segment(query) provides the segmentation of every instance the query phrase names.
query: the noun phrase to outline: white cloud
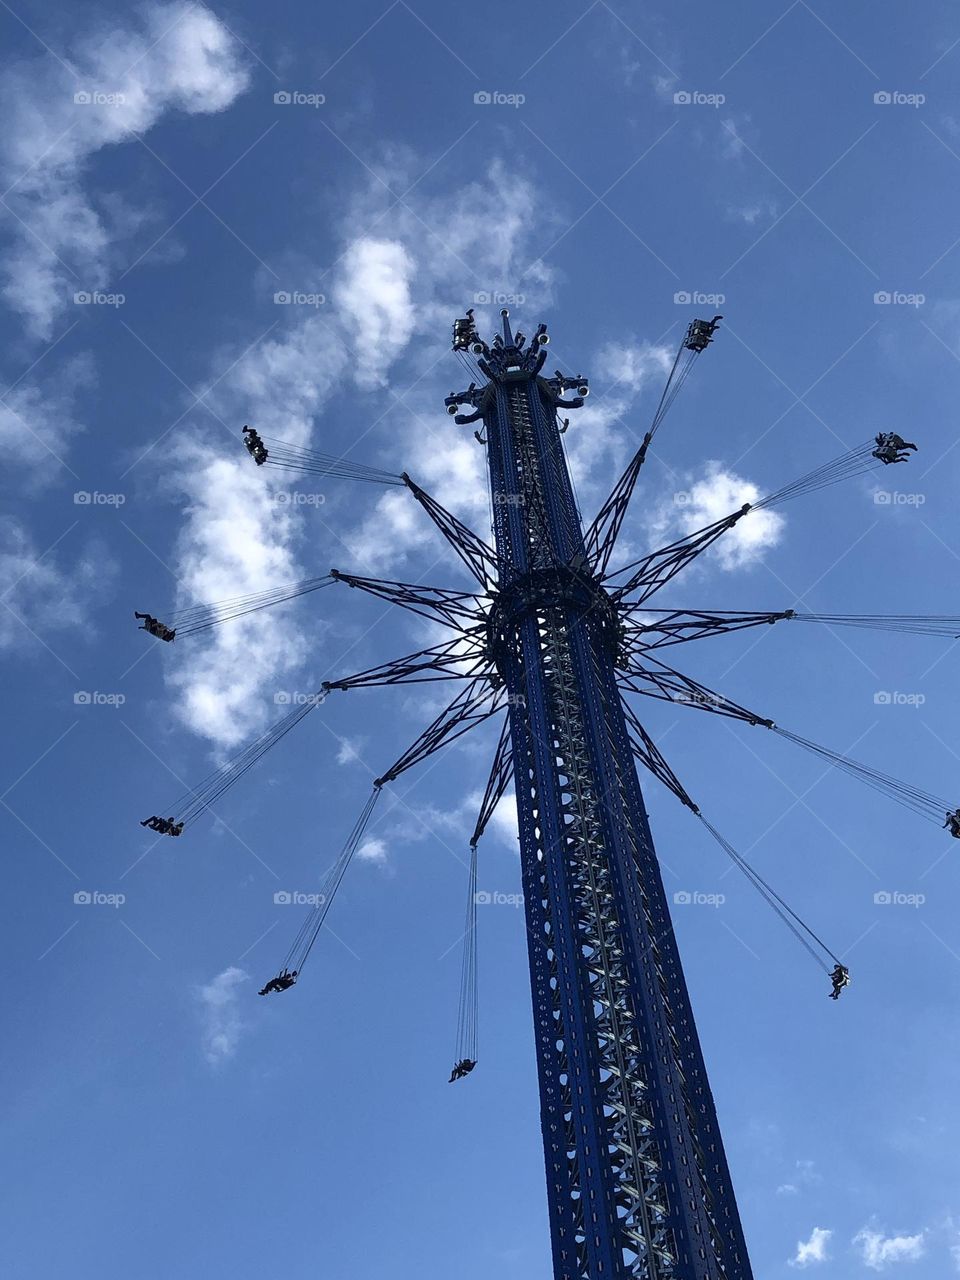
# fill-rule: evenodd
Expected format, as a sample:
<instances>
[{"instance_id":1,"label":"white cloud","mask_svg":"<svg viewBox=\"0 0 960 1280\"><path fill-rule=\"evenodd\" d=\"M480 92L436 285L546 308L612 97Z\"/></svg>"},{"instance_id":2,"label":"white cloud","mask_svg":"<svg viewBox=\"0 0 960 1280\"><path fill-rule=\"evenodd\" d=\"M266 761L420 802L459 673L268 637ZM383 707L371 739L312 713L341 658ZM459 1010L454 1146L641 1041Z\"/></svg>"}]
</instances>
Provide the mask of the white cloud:
<instances>
[{"instance_id":1,"label":"white cloud","mask_svg":"<svg viewBox=\"0 0 960 1280\"><path fill-rule=\"evenodd\" d=\"M750 118L747 114L737 119L734 115L720 120L721 153L725 159L739 160L746 148L746 144L743 134L743 126L750 124Z\"/></svg>"},{"instance_id":2,"label":"white cloud","mask_svg":"<svg viewBox=\"0 0 960 1280\"><path fill-rule=\"evenodd\" d=\"M384 378L415 334L428 334L433 344L447 336L451 317L478 288L511 290L529 262L537 207L532 186L497 169L450 197L416 202L416 213L400 209L383 218L376 237L352 232L382 211L380 192L370 193L353 211L345 250L337 267L324 316L284 316L290 328L244 354L206 402L224 423L255 425L265 434L303 445L310 443L314 422L334 390L353 377L367 386L377 377ZM194 435L180 450L184 463L177 480L189 503L178 553L179 607L240 595L301 577L296 554L302 524L298 513L275 502L269 475L250 466L236 440L227 461L217 441L198 444ZM272 693L311 650L294 616L265 611L212 630L170 677L179 692L178 713L188 726L222 748L232 748L273 717ZM483 531L487 509L482 452L469 432L458 434L438 408L449 383L438 384L439 372L414 404L398 404L392 414L389 447L439 500ZM431 546L452 575L457 562L407 491L389 490L351 532L337 529L350 550L348 569L380 574L418 549ZM544 267L533 265L528 289L542 292L548 277ZM216 365L228 369L232 356L221 352ZM371 453L379 446L373 433L365 443ZM468 257L478 273L475 278L463 264Z\"/></svg>"},{"instance_id":3,"label":"white cloud","mask_svg":"<svg viewBox=\"0 0 960 1280\"><path fill-rule=\"evenodd\" d=\"M728 205L725 210L730 218L741 221L751 226L762 220L773 219L778 215L778 206L775 201L768 199L760 199L747 204L737 205Z\"/></svg>"},{"instance_id":4,"label":"white cloud","mask_svg":"<svg viewBox=\"0 0 960 1280\"><path fill-rule=\"evenodd\" d=\"M362 386L386 385L386 372L393 359L407 344L414 328L414 314L411 296L411 279L415 265L403 244L384 239L360 238L350 245L344 258L343 269L334 295L349 343L356 353L355 377Z\"/></svg>"},{"instance_id":5,"label":"white cloud","mask_svg":"<svg viewBox=\"0 0 960 1280\"><path fill-rule=\"evenodd\" d=\"M303 577L290 546L294 519L288 508L275 502L253 468L225 459L206 446L192 445L182 455L186 467L179 479L188 500L185 525L179 544L180 603L213 602L252 593ZM170 669L169 680L180 696L174 705L179 718L193 731L205 735L222 748L233 748L259 728L269 713L277 718L274 694L283 688L282 679L302 664L309 650L299 626L275 610L264 610L211 630L208 639L193 638L185 661ZM156 607L145 601L140 609Z\"/></svg>"},{"instance_id":6,"label":"white cloud","mask_svg":"<svg viewBox=\"0 0 960 1280\"><path fill-rule=\"evenodd\" d=\"M360 759L360 749L362 745L362 741L357 738L344 738L339 739L340 743L336 759L337 764L342 765L352 764Z\"/></svg>"},{"instance_id":7,"label":"white cloud","mask_svg":"<svg viewBox=\"0 0 960 1280\"><path fill-rule=\"evenodd\" d=\"M48 56L10 66L0 79L0 106L5 124L0 149L0 171L13 217L13 243L5 256L3 298L25 317L33 335L50 338L56 318L76 291L106 287L110 273L114 234L129 217L115 220L105 199L98 208L84 186L84 169L99 151L148 132L167 112L208 113L225 110L246 87L248 79L237 44L209 9L186 0L147 5L136 29L112 27L92 33L68 51L68 65ZM76 94L88 94L94 100L77 103Z\"/></svg>"},{"instance_id":8,"label":"white cloud","mask_svg":"<svg viewBox=\"0 0 960 1280\"><path fill-rule=\"evenodd\" d=\"M239 1011L239 988L250 979L246 972L234 966L230 966L218 975L209 983L196 989L196 997L200 1007L202 1023L202 1047L205 1058L212 1066L218 1066L233 1056L245 1026Z\"/></svg>"},{"instance_id":9,"label":"white cloud","mask_svg":"<svg viewBox=\"0 0 960 1280\"><path fill-rule=\"evenodd\" d=\"M827 1247L833 1234L831 1230L815 1227L808 1241L798 1241L795 1256L789 1260L789 1266L801 1268L827 1261Z\"/></svg>"},{"instance_id":10,"label":"white cloud","mask_svg":"<svg viewBox=\"0 0 960 1280\"><path fill-rule=\"evenodd\" d=\"M860 1247L862 1259L866 1266L878 1271L896 1263L917 1261L925 1255L925 1235L923 1231L911 1236L902 1235L887 1236L882 1232L865 1226L854 1238L853 1244Z\"/></svg>"},{"instance_id":11,"label":"white cloud","mask_svg":"<svg viewBox=\"0 0 960 1280\"><path fill-rule=\"evenodd\" d=\"M356 855L359 859L381 866L385 865L388 859L388 849L385 841L378 837L367 837L356 850Z\"/></svg>"},{"instance_id":12,"label":"white cloud","mask_svg":"<svg viewBox=\"0 0 960 1280\"><path fill-rule=\"evenodd\" d=\"M821 1175L817 1172L813 1161L805 1160L797 1160L795 1164L795 1181L783 1184L777 1187L775 1194L785 1196L796 1195L803 1188L819 1184L822 1180Z\"/></svg>"},{"instance_id":13,"label":"white cloud","mask_svg":"<svg viewBox=\"0 0 960 1280\"><path fill-rule=\"evenodd\" d=\"M730 514L746 503L754 503L762 496L756 485L714 461L709 461L701 478L688 478L686 486L661 505L652 522L651 533L658 546L672 537L689 535ZM779 543L785 524L784 517L765 509L750 512L724 534L707 554L724 570L734 570L756 563L766 551Z\"/></svg>"},{"instance_id":14,"label":"white cloud","mask_svg":"<svg viewBox=\"0 0 960 1280\"><path fill-rule=\"evenodd\" d=\"M71 565L63 568L57 550L46 551L37 546L23 526L11 516L0 519L0 583L4 584L0 615L0 649L37 643L30 635L35 632L48 642L54 632L69 632L73 637L87 627L91 607L109 589L116 572L115 562L96 544L89 548Z\"/></svg>"},{"instance_id":15,"label":"white cloud","mask_svg":"<svg viewBox=\"0 0 960 1280\"><path fill-rule=\"evenodd\" d=\"M46 378L42 391L35 383L25 380L6 393L0 407L0 447L6 468L20 464L31 469L33 480L47 480L60 470L72 436L83 428L76 417L75 400L78 392L91 386L93 379L92 366L86 357L76 357L66 362L56 376Z\"/></svg>"},{"instance_id":16,"label":"white cloud","mask_svg":"<svg viewBox=\"0 0 960 1280\"><path fill-rule=\"evenodd\" d=\"M490 828L501 842L513 852L519 853L518 832L518 813L516 795L512 789L508 789L500 801L491 818Z\"/></svg>"}]
</instances>

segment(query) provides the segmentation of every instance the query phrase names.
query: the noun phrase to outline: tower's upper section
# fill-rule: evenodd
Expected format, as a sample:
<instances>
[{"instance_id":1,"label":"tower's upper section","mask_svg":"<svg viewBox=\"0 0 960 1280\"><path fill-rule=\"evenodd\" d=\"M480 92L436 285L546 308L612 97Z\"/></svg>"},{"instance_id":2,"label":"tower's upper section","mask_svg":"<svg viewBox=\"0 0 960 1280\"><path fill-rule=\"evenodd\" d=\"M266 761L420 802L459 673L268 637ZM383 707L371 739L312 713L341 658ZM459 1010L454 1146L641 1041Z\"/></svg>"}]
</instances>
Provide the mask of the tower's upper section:
<instances>
[{"instance_id":1,"label":"tower's upper section","mask_svg":"<svg viewBox=\"0 0 960 1280\"><path fill-rule=\"evenodd\" d=\"M523 333L512 331L508 310L501 310L502 328L489 345L479 335L471 308L464 317L456 319L453 326L453 350L475 356L480 372L489 380L484 387L472 382L465 392L451 394L444 400L447 410L459 425L478 421L483 415L485 399L500 385L537 379L550 400L559 408L576 408L581 406L589 392L587 380L580 375L569 377L557 370L551 379L540 376L547 356L546 348L550 341L545 324L540 323L529 343ZM575 388L576 395L570 399L563 399L564 392ZM459 408L468 405L474 409L474 413L458 413Z\"/></svg>"}]
</instances>

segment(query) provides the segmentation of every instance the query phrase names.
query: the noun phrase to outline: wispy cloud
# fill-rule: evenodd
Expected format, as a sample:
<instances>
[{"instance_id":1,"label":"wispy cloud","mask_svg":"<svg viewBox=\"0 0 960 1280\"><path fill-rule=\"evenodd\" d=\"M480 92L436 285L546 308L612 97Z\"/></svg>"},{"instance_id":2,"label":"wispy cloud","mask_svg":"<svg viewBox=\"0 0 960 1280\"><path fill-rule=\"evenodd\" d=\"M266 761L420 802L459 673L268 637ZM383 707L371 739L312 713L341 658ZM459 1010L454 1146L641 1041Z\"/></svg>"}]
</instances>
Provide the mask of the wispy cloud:
<instances>
[{"instance_id":1,"label":"wispy cloud","mask_svg":"<svg viewBox=\"0 0 960 1280\"><path fill-rule=\"evenodd\" d=\"M818 1227L814 1227L810 1237L807 1241L798 1241L795 1256L789 1260L789 1265L798 1268L803 1268L828 1261L827 1247L833 1234L831 1230Z\"/></svg>"},{"instance_id":2,"label":"wispy cloud","mask_svg":"<svg viewBox=\"0 0 960 1280\"><path fill-rule=\"evenodd\" d=\"M0 518L0 583L4 584L0 611L0 649L35 644L31 631L48 637L58 632L81 633L88 624L92 608L110 589L116 573L116 563L101 545L93 543L69 564L62 545L46 550L36 544L24 527L13 517Z\"/></svg>"},{"instance_id":3,"label":"wispy cloud","mask_svg":"<svg viewBox=\"0 0 960 1280\"><path fill-rule=\"evenodd\" d=\"M213 1066L219 1066L234 1055L245 1025L240 1014L239 1005L240 987L249 980L249 975L243 970L234 966L230 966L205 985L198 988L196 994L200 1008L202 1023L202 1050L207 1061Z\"/></svg>"},{"instance_id":4,"label":"wispy cloud","mask_svg":"<svg viewBox=\"0 0 960 1280\"><path fill-rule=\"evenodd\" d=\"M709 461L701 476L688 475L674 494L665 500L653 517L650 534L658 546L671 536L686 536L732 513L746 503L756 503L761 495L757 486L716 461ZM750 512L722 536L706 555L723 570L739 569L759 561L765 552L780 542L785 524L784 518L775 512L760 510Z\"/></svg>"},{"instance_id":5,"label":"wispy cloud","mask_svg":"<svg viewBox=\"0 0 960 1280\"><path fill-rule=\"evenodd\" d=\"M11 241L5 256L3 297L25 320L35 337L50 338L56 318L78 292L104 288L108 284L115 238L131 220L129 212L119 218L107 199L96 201L84 183L84 169L98 152L147 133L167 112L210 113L226 109L246 87L248 78L237 44L211 11L187 0L146 5L137 25L111 26L80 39L63 60L48 56L11 65L0 79L0 106L5 124L0 145L0 176L6 189Z\"/></svg>"},{"instance_id":6,"label":"wispy cloud","mask_svg":"<svg viewBox=\"0 0 960 1280\"><path fill-rule=\"evenodd\" d=\"M854 1237L853 1244L859 1248L861 1257L865 1265L872 1269L879 1271L897 1263L917 1261L925 1255L925 1233L922 1231L914 1235L895 1235L889 1236L871 1227L865 1227Z\"/></svg>"}]
</instances>

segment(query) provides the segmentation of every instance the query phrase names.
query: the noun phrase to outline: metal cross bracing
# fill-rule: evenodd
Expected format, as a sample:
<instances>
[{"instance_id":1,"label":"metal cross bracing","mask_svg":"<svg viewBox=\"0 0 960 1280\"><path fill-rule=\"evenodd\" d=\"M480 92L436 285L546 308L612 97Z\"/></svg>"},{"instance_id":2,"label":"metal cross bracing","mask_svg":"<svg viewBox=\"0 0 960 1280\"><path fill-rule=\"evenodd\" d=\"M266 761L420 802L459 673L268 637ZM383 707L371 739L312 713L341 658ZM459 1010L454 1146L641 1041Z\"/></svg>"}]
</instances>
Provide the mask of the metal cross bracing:
<instances>
[{"instance_id":1,"label":"metal cross bracing","mask_svg":"<svg viewBox=\"0 0 960 1280\"><path fill-rule=\"evenodd\" d=\"M242 439L256 466L406 487L477 584L472 592L337 572L174 612L168 624L142 612L143 629L164 642L184 639L266 607L282 607L335 582L360 590L426 619L443 636L420 650L352 674L336 673L259 737L174 803L169 819L155 815L141 824L160 834L180 836L333 691L445 681L458 682L451 701L378 779L277 975L259 994L290 990L312 952L334 896L362 840L381 788L470 730L501 715L499 739L470 844L470 893L475 895L478 841L512 780L516 795L555 1280L753 1280L739 1216L637 773L638 761L687 807L832 980L834 1000L851 980L843 963L700 811L627 698L630 694L670 702L769 730L893 799L960 837L960 811L942 798L791 732L663 662L666 647L787 620L957 638L960 618L940 615L854 615L657 608L648 602L752 512L907 459L916 446L889 431L855 447L778 490L619 568L608 568L651 442L697 358L709 345L722 317L692 321L682 339L650 427L596 517L584 532L561 440L569 422L558 411L579 408L590 391L585 378L543 374L549 337L541 324L528 345L502 312L502 331L487 345L469 313L454 325L454 349L470 375L470 385L444 402L459 425L484 424L476 434L489 466L492 544L479 537L408 476L260 436L248 425ZM451 1081L465 1078L477 1064L476 902L468 899L457 1057Z\"/></svg>"}]
</instances>

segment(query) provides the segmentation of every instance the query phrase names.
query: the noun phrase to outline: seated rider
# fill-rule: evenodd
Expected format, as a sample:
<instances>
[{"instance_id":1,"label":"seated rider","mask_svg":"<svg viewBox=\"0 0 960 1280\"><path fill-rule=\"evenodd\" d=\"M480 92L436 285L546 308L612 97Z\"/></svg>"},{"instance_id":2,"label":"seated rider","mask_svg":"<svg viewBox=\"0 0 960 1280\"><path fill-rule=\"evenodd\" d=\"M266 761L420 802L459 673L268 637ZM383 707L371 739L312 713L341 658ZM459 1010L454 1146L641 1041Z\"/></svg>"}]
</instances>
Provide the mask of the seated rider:
<instances>
[{"instance_id":1,"label":"seated rider","mask_svg":"<svg viewBox=\"0 0 960 1280\"><path fill-rule=\"evenodd\" d=\"M886 465L893 463L904 462L908 460L908 451L917 451L917 446L913 443L904 441L902 437L892 432L878 434L875 438L876 448L871 455L881 461Z\"/></svg>"},{"instance_id":2,"label":"seated rider","mask_svg":"<svg viewBox=\"0 0 960 1280\"><path fill-rule=\"evenodd\" d=\"M698 352L704 351L706 347L711 342L722 315L715 315L712 321L696 319L689 325L684 345L688 349Z\"/></svg>"},{"instance_id":3,"label":"seated rider","mask_svg":"<svg viewBox=\"0 0 960 1280\"><path fill-rule=\"evenodd\" d=\"M455 1065L448 1082L452 1082L466 1077L477 1065L476 1061L468 1058L460 1059Z\"/></svg>"},{"instance_id":4,"label":"seated rider","mask_svg":"<svg viewBox=\"0 0 960 1280\"><path fill-rule=\"evenodd\" d=\"M245 425L243 429L245 446L258 466L262 466L268 458L268 452L256 430Z\"/></svg>"},{"instance_id":5,"label":"seated rider","mask_svg":"<svg viewBox=\"0 0 960 1280\"><path fill-rule=\"evenodd\" d=\"M288 972L285 968L277 977L270 979L258 993L261 996L276 992L287 990L297 982L298 971Z\"/></svg>"},{"instance_id":6,"label":"seated rider","mask_svg":"<svg viewBox=\"0 0 960 1280\"><path fill-rule=\"evenodd\" d=\"M944 828L949 830L950 835L956 838L960 839L960 807L954 811L946 813L946 820L944 824Z\"/></svg>"},{"instance_id":7,"label":"seated rider","mask_svg":"<svg viewBox=\"0 0 960 1280\"><path fill-rule=\"evenodd\" d=\"M850 978L848 968L838 962L835 967L830 976L833 985L833 989L829 997L834 1000L838 1000L843 989L850 984Z\"/></svg>"},{"instance_id":8,"label":"seated rider","mask_svg":"<svg viewBox=\"0 0 960 1280\"><path fill-rule=\"evenodd\" d=\"M141 825L159 833L177 837L182 834L184 827L184 821L176 822L173 816L165 818L154 815L149 818L141 821Z\"/></svg>"},{"instance_id":9,"label":"seated rider","mask_svg":"<svg viewBox=\"0 0 960 1280\"><path fill-rule=\"evenodd\" d=\"M143 625L139 628L160 639L169 642L175 638L176 632L148 613L140 613L135 611L135 619L143 619Z\"/></svg>"}]
</instances>

